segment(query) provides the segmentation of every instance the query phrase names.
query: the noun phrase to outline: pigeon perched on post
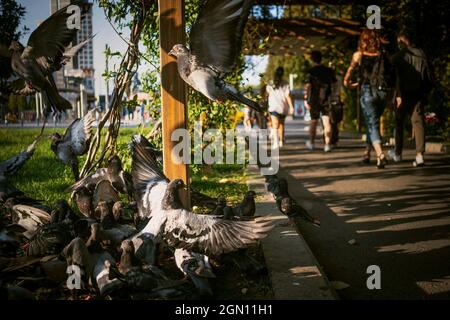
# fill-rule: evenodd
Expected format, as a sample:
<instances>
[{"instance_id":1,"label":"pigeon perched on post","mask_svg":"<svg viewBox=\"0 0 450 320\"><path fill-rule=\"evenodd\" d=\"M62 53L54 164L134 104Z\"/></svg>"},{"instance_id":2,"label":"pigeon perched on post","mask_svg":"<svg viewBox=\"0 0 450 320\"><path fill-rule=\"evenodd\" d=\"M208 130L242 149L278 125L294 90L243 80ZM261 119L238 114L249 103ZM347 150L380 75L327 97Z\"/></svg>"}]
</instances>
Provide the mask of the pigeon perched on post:
<instances>
[{"instance_id":1,"label":"pigeon perched on post","mask_svg":"<svg viewBox=\"0 0 450 320\"><path fill-rule=\"evenodd\" d=\"M146 233L156 244L164 241L170 246L177 248L182 248L199 253L211 255L219 255L245 247L255 243L266 236L273 226L271 222L258 219L251 221L239 221L225 220L216 216L195 214L183 208L177 203L176 194L181 183L176 180L171 182L166 178L141 141L141 136L134 136L131 145L133 157L132 172L134 187L142 205L139 209L141 217L151 217L145 228L134 237L139 237Z\"/></svg>"},{"instance_id":2,"label":"pigeon perched on post","mask_svg":"<svg viewBox=\"0 0 450 320\"><path fill-rule=\"evenodd\" d=\"M181 77L187 84L211 100L221 102L228 100L240 102L257 111L262 112L259 104L245 97L223 79L226 74L232 71L240 53L241 48L243 31L249 15L253 0L208 0L202 9L196 22L192 27L189 37L190 41L189 48L182 44L174 45L169 54L177 58L178 70Z\"/></svg>"},{"instance_id":3,"label":"pigeon perched on post","mask_svg":"<svg viewBox=\"0 0 450 320\"><path fill-rule=\"evenodd\" d=\"M31 34L26 47L16 41L12 41L9 48L13 73L20 78L12 85L17 88L12 91L21 94L30 94L36 91L42 92L47 102L46 114L50 114L50 111L59 112L72 108L72 104L59 94L54 80L52 74L57 71L82 47L91 39L86 40L81 43L66 50L70 44L76 37L78 29L71 27L70 20L73 13L67 6L55 12L37 27Z\"/></svg>"},{"instance_id":4,"label":"pigeon perched on post","mask_svg":"<svg viewBox=\"0 0 450 320\"><path fill-rule=\"evenodd\" d=\"M78 156L84 155L88 151L91 137L92 137L92 127L95 120L95 109L88 112L85 116L74 120L66 130L66 131L63 137L58 133L53 133L50 137L52 141L51 145L51 149L60 160L71 167L75 180L79 180Z\"/></svg>"}]
</instances>

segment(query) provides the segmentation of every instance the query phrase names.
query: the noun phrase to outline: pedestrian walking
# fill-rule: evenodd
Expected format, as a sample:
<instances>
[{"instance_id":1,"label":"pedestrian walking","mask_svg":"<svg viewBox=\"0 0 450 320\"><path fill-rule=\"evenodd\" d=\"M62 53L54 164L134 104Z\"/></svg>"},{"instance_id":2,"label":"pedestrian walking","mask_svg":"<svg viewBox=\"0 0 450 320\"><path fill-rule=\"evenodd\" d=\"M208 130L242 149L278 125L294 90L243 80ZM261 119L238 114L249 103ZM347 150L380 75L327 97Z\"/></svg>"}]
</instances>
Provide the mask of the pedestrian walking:
<instances>
[{"instance_id":1,"label":"pedestrian walking","mask_svg":"<svg viewBox=\"0 0 450 320\"><path fill-rule=\"evenodd\" d=\"M370 158L371 146L373 146L377 156L377 166L380 170L385 167L387 163L387 159L382 150L380 130L380 118L389 100L393 98L393 94L396 80L395 77L395 71L382 47L382 40L378 31L365 29L362 32L359 39L358 50L354 53L349 67L344 78L344 85L349 88L360 88L361 95L360 99L362 110L366 125L366 147L363 158L363 163L370 163ZM354 82L352 77L356 70L358 74L358 80Z\"/></svg>"},{"instance_id":2,"label":"pedestrian walking","mask_svg":"<svg viewBox=\"0 0 450 320\"><path fill-rule=\"evenodd\" d=\"M286 116L294 113L294 108L290 93L290 87L287 81L283 80L284 70L282 67L278 67L275 72L273 80L272 80L267 84L266 89L268 96L268 111L271 117L271 126L273 135L277 144L281 147L285 144L285 120Z\"/></svg>"},{"instance_id":3,"label":"pedestrian walking","mask_svg":"<svg viewBox=\"0 0 450 320\"><path fill-rule=\"evenodd\" d=\"M322 60L322 55L320 51L312 51L311 58L313 62L313 66L307 73L305 81L304 98L305 107L310 113L309 139L306 143L306 147L311 150L314 150L315 146L315 141L318 122L321 118L324 134L325 143L324 147L324 151L327 152L331 151L331 142L332 130L330 118L330 104L331 100L332 86L336 81L335 73L334 70L321 64Z\"/></svg>"},{"instance_id":4,"label":"pedestrian walking","mask_svg":"<svg viewBox=\"0 0 450 320\"><path fill-rule=\"evenodd\" d=\"M395 116L396 120L395 137L395 147L388 152L388 157L397 162L402 161L402 156L404 133L404 124L406 117L410 117L415 139L416 149L416 156L413 165L419 167L424 165L425 140L424 119L424 108L429 94L431 90L434 77L426 56L423 50L412 43L409 33L405 29L397 35L397 42L400 50L392 56L392 61L397 71L398 76L396 90L396 101Z\"/></svg>"}]
</instances>

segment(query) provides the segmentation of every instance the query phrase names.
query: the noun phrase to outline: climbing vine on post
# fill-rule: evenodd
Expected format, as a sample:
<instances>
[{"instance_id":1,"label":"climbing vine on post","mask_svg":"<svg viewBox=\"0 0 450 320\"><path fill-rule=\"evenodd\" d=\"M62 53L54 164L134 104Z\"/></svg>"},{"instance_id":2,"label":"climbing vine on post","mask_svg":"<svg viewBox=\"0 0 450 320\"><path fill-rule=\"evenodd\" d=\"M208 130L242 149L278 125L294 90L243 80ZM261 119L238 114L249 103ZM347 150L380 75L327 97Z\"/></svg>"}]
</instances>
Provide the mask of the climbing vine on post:
<instances>
[{"instance_id":1,"label":"climbing vine on post","mask_svg":"<svg viewBox=\"0 0 450 320\"><path fill-rule=\"evenodd\" d=\"M92 172L106 157L106 159L115 152L115 148L120 127L120 116L123 96L133 77L139 64L141 56L139 52L139 44L142 33L146 26L154 15L154 2L145 0L125 1L126 0L113 1L99 0L99 6L103 9L108 20L114 28L124 29L129 27L130 33L129 39L121 38L128 43L127 49L123 55L121 61L118 71L105 75L107 78L114 75L114 88L111 100L106 112L100 121L95 135L91 143L86 160L81 171L81 178ZM107 122L109 122L109 126L105 134L103 134L104 128ZM123 36L118 31L119 36Z\"/></svg>"}]
</instances>

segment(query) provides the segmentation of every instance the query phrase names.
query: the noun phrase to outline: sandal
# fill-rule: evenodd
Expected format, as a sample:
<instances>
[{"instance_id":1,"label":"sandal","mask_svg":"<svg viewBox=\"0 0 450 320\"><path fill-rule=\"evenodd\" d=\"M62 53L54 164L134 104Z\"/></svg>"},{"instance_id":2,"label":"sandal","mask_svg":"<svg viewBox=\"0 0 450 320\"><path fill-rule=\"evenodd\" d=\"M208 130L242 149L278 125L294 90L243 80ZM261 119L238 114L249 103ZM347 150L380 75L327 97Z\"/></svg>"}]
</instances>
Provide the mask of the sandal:
<instances>
[{"instance_id":1,"label":"sandal","mask_svg":"<svg viewBox=\"0 0 450 320\"><path fill-rule=\"evenodd\" d=\"M385 156L383 155L377 158L377 168L380 169L384 169L388 162Z\"/></svg>"}]
</instances>

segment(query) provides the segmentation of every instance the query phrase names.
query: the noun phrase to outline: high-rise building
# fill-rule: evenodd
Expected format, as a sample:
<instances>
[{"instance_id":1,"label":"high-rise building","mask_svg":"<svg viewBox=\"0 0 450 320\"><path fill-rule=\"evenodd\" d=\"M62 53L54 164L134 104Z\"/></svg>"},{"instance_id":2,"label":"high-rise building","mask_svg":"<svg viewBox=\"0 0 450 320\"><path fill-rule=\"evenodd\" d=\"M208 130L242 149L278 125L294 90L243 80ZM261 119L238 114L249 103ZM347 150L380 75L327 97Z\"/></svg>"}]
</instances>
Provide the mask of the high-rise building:
<instances>
[{"instance_id":1,"label":"high-rise building","mask_svg":"<svg viewBox=\"0 0 450 320\"><path fill-rule=\"evenodd\" d=\"M94 67L93 54L93 43L92 38L62 69L54 74L55 81L60 91L75 107L76 103L79 98L78 94L81 82L84 86L87 94L87 103L95 103ZM83 0L77 2L81 7L82 16L80 28L75 39L73 40L72 45L82 42L92 36L92 4L87 0ZM72 0L50 0L50 8L51 14L64 7L70 4Z\"/></svg>"}]
</instances>

